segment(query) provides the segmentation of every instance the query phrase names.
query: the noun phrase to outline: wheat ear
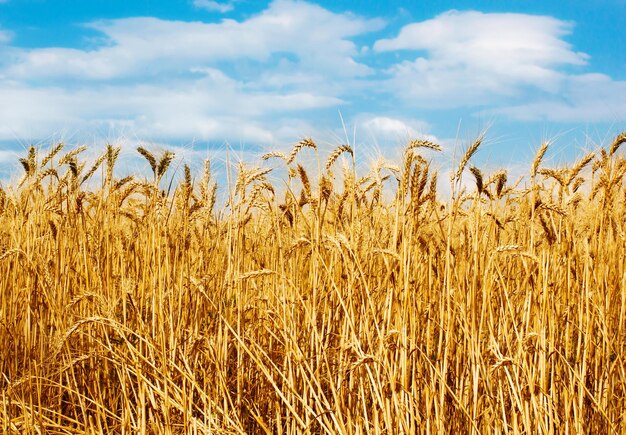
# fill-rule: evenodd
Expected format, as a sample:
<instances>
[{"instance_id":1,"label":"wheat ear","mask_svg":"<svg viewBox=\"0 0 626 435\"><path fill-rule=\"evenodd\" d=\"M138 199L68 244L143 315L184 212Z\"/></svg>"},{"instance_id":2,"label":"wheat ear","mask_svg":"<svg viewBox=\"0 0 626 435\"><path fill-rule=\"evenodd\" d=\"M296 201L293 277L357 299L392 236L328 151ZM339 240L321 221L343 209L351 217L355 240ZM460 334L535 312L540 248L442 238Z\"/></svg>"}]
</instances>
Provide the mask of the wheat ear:
<instances>
[{"instance_id":1,"label":"wheat ear","mask_svg":"<svg viewBox=\"0 0 626 435\"><path fill-rule=\"evenodd\" d=\"M104 153L96 159L96 160L92 166L89 170L83 177L81 182L83 183L91 177L97 171L101 164L105 161L106 157L106 153Z\"/></svg>"},{"instance_id":2,"label":"wheat ear","mask_svg":"<svg viewBox=\"0 0 626 435\"><path fill-rule=\"evenodd\" d=\"M59 143L50 150L43 158L41 163L41 167L45 167L47 163L51 161L63 148L64 147L64 143L60 142L62 143Z\"/></svg>"},{"instance_id":3,"label":"wheat ear","mask_svg":"<svg viewBox=\"0 0 626 435\"><path fill-rule=\"evenodd\" d=\"M150 165L154 175L156 176L157 167L156 160L153 154L150 152L145 148L141 146L137 148L137 151L147 160Z\"/></svg>"},{"instance_id":4,"label":"wheat ear","mask_svg":"<svg viewBox=\"0 0 626 435\"><path fill-rule=\"evenodd\" d=\"M348 145L342 145L338 147L329 155L329 156L326 163L326 169L328 172L335 162L339 157L339 156L345 152L346 152L353 156L353 152L352 148Z\"/></svg>"},{"instance_id":5,"label":"wheat ear","mask_svg":"<svg viewBox=\"0 0 626 435\"><path fill-rule=\"evenodd\" d=\"M272 151L262 155L261 160L265 161L271 158L279 158L285 161L286 163L289 159L290 158L283 153L279 151Z\"/></svg>"},{"instance_id":6,"label":"wheat ear","mask_svg":"<svg viewBox=\"0 0 626 435\"><path fill-rule=\"evenodd\" d=\"M417 139L419 140L411 140L408 144L406 148L406 152L418 148L426 148L431 149L437 151L442 151L442 147L436 143L425 140Z\"/></svg>"},{"instance_id":7,"label":"wheat ear","mask_svg":"<svg viewBox=\"0 0 626 435\"><path fill-rule=\"evenodd\" d=\"M164 175L175 156L176 155L172 152L168 151L164 151L158 164L157 169L157 178L159 179Z\"/></svg>"},{"instance_id":8,"label":"wheat ear","mask_svg":"<svg viewBox=\"0 0 626 435\"><path fill-rule=\"evenodd\" d=\"M302 165L298 164L297 166L297 170L303 186L305 195L307 200L310 200L312 193L311 186L308 175L306 171Z\"/></svg>"},{"instance_id":9,"label":"wheat ear","mask_svg":"<svg viewBox=\"0 0 626 435\"><path fill-rule=\"evenodd\" d=\"M578 161L570 170L567 179L567 185L569 185L572 181L578 175L582 169L588 165L595 157L595 153L591 152Z\"/></svg>"},{"instance_id":10,"label":"wheat ear","mask_svg":"<svg viewBox=\"0 0 626 435\"><path fill-rule=\"evenodd\" d=\"M535 157L532 163L531 170L531 177L534 178L537 174L538 169L545 154L547 150L549 145L549 141L545 141L542 145L535 156Z\"/></svg>"},{"instance_id":11,"label":"wheat ear","mask_svg":"<svg viewBox=\"0 0 626 435\"><path fill-rule=\"evenodd\" d=\"M611 145L609 149L609 155L612 156L618 149L620 145L626 142L626 132L622 132L615 138Z\"/></svg>"},{"instance_id":12,"label":"wheat ear","mask_svg":"<svg viewBox=\"0 0 626 435\"><path fill-rule=\"evenodd\" d=\"M479 195L483 192L484 187L483 182L483 176L481 171L475 166L470 166L470 172L474 175L477 191Z\"/></svg>"},{"instance_id":13,"label":"wheat ear","mask_svg":"<svg viewBox=\"0 0 626 435\"><path fill-rule=\"evenodd\" d=\"M58 164L61 165L70 163L77 155L83 152L87 149L87 146L83 145L71 151L70 151L60 158Z\"/></svg>"},{"instance_id":14,"label":"wheat ear","mask_svg":"<svg viewBox=\"0 0 626 435\"><path fill-rule=\"evenodd\" d=\"M482 133L472 144L467 150L462 158L458 168L456 172L455 177L457 180L460 179L462 173L470 159L475 153L482 142L484 137Z\"/></svg>"},{"instance_id":15,"label":"wheat ear","mask_svg":"<svg viewBox=\"0 0 626 435\"><path fill-rule=\"evenodd\" d=\"M300 150L305 147L316 149L317 149L317 146L314 141L310 138L306 138L298 142L294 147L287 160L287 164L291 164L295 159Z\"/></svg>"}]
</instances>

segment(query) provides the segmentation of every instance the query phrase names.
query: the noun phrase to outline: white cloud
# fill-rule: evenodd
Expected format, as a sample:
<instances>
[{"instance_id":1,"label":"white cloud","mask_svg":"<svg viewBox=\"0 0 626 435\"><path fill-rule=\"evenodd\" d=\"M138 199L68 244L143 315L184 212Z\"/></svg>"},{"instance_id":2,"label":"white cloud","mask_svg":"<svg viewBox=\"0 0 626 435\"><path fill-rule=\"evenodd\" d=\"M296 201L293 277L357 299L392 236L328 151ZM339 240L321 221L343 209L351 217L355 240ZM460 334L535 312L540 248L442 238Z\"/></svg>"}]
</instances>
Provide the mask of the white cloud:
<instances>
[{"instance_id":1,"label":"white cloud","mask_svg":"<svg viewBox=\"0 0 626 435\"><path fill-rule=\"evenodd\" d=\"M295 112L337 105L342 101L336 98L301 92L287 93L257 92L246 92L238 82L217 71L210 71L204 78L189 82L184 81L170 82L167 87L155 85L109 85L77 90L72 90L55 87L30 88L24 85L0 84L0 101L4 102L0 107L0 139L12 139L16 137L37 137L69 128L88 127L92 129L105 128L130 132L141 137L168 138L194 138L206 140L221 140L226 139L259 142L277 140L270 128L274 124L270 118L286 113Z\"/></svg>"},{"instance_id":2,"label":"white cloud","mask_svg":"<svg viewBox=\"0 0 626 435\"><path fill-rule=\"evenodd\" d=\"M193 4L196 8L203 9L213 12L226 13L232 11L234 8L233 2L224 2L226 3L216 1L208 0L194 0Z\"/></svg>"},{"instance_id":3,"label":"white cloud","mask_svg":"<svg viewBox=\"0 0 626 435\"><path fill-rule=\"evenodd\" d=\"M280 124L282 119L301 120L303 111L333 107L343 103L348 81L371 73L369 67L356 61L360 49L350 38L381 27L383 21L364 19L351 14L337 14L310 3L287 0L277 0L261 13L241 21L226 19L218 23L171 21L147 17L100 21L88 25L104 34L106 43L98 48L89 50L52 47L28 50L12 49L12 60L0 72L0 138L35 137L66 129L123 131L132 135L164 139L190 139L271 142L287 138L294 132Z\"/></svg>"},{"instance_id":4,"label":"white cloud","mask_svg":"<svg viewBox=\"0 0 626 435\"><path fill-rule=\"evenodd\" d=\"M357 118L357 130L362 130L361 134L369 136L379 143L383 143L404 144L407 140L426 137L425 133L429 128L427 123L421 120L409 119L400 119L386 116L366 115L362 115Z\"/></svg>"},{"instance_id":5,"label":"white cloud","mask_svg":"<svg viewBox=\"0 0 626 435\"><path fill-rule=\"evenodd\" d=\"M87 25L102 34L104 43L94 49L49 47L29 50L10 46L11 32L0 31L0 140L49 137L52 132L74 131L145 138L157 141L189 140L228 141L272 146L329 130L338 124L337 107L350 113L359 137L370 143L395 146L413 137L432 138L428 124L414 117L413 107L444 108L471 107L480 114L501 115L521 120L583 121L626 120L626 84L599 74L582 74L589 56L575 51L564 39L573 31L573 24L553 18L520 14L491 14L451 11L429 20L404 26L394 38L379 40L369 49L354 41L384 27L383 20L367 19L348 13L335 13L314 4L293 0L276 0L261 12L241 20L225 19L215 23L175 21L146 17L98 21ZM332 116L337 120L332 126L322 119ZM392 111L406 116L380 115ZM396 56L394 65L383 63ZM461 110L449 116L460 116Z\"/></svg>"},{"instance_id":6,"label":"white cloud","mask_svg":"<svg viewBox=\"0 0 626 435\"><path fill-rule=\"evenodd\" d=\"M171 21L147 17L99 21L88 25L106 35L107 45L92 51L62 48L33 49L22 53L20 61L8 68L7 74L21 78L71 77L104 80L133 75L147 76L168 70L182 72L194 67L210 66L216 62L244 59L267 63L274 56L289 54L298 60L298 66L309 71L333 71L333 75L346 76L362 76L371 72L367 66L353 61L359 49L349 38L356 36L381 27L383 21L363 19L349 14L335 14L316 5L289 0L276 0L263 12L244 21L226 19L218 23Z\"/></svg>"},{"instance_id":7,"label":"white cloud","mask_svg":"<svg viewBox=\"0 0 626 435\"><path fill-rule=\"evenodd\" d=\"M9 163L17 162L19 157L17 153L18 152L6 150L0 150L0 165L4 164Z\"/></svg>"},{"instance_id":8,"label":"white cloud","mask_svg":"<svg viewBox=\"0 0 626 435\"><path fill-rule=\"evenodd\" d=\"M496 110L485 111L490 114L502 114L518 120L525 121L547 120L562 122L626 122L626 81L616 81L605 75L589 73L567 77L564 84L562 93L526 103L503 107Z\"/></svg>"},{"instance_id":9,"label":"white cloud","mask_svg":"<svg viewBox=\"0 0 626 435\"><path fill-rule=\"evenodd\" d=\"M571 46L561 38L572 32L572 24L551 17L520 14L511 14L449 11L430 20L410 24L402 28L396 38L378 40L373 47L376 52L408 50L419 52L420 56L393 65L388 71L390 78L387 85L395 94L417 105L444 107L473 106L497 101L498 97L522 97L524 87L531 87L544 92L555 92L559 90L565 75L557 68L565 66L581 66L586 64L588 58L586 54L573 51Z\"/></svg>"},{"instance_id":10,"label":"white cloud","mask_svg":"<svg viewBox=\"0 0 626 435\"><path fill-rule=\"evenodd\" d=\"M0 44L5 44L11 41L12 37L13 37L13 33L9 31L0 29Z\"/></svg>"}]
</instances>

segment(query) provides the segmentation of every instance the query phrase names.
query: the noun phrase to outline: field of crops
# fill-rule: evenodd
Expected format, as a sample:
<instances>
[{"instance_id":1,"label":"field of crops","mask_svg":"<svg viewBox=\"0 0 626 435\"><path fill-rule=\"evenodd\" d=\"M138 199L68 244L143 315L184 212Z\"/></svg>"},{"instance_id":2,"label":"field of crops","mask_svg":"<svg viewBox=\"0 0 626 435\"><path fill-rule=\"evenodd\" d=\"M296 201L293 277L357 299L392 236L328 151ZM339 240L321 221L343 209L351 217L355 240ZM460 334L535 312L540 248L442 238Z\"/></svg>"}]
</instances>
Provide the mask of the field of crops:
<instances>
[{"instance_id":1,"label":"field of crops","mask_svg":"<svg viewBox=\"0 0 626 435\"><path fill-rule=\"evenodd\" d=\"M483 137L467 145L450 174L437 174L429 163L441 146L424 140L409 141L399 162L375 161L369 173L357 173L352 147L344 144L325 156L311 139L302 140L291 150L266 154L260 167L233 164L233 178L219 188L229 198L221 202L209 161L197 175L184 165L176 172L172 153L137 149L151 173L128 175L114 168L121 149L108 145L96 162L83 160L84 147L68 150L60 144L44 151L31 148L22 160L23 179L0 189L0 433L76 433L231 434L360 433L625 433L626 427L626 168L622 135L567 167L547 168L542 161L549 144L541 145L523 180L510 180L505 170L485 174L471 163ZM451 194L437 193L438 180L450 184ZM285 174L281 182L272 181L277 170ZM320 162L314 172L303 162Z\"/></svg>"}]
</instances>

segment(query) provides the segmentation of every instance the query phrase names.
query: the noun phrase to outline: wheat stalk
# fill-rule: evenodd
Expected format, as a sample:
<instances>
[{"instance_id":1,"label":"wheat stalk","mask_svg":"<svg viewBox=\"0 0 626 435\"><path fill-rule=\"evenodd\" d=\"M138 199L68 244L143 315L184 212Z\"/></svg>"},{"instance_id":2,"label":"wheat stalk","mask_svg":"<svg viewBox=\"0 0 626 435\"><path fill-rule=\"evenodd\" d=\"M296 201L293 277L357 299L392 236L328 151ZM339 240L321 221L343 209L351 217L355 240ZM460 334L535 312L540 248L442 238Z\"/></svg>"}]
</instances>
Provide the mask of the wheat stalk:
<instances>
[{"instance_id":1,"label":"wheat stalk","mask_svg":"<svg viewBox=\"0 0 626 435\"><path fill-rule=\"evenodd\" d=\"M148 162L151 168L153 173L156 178L157 168L157 164L155 156L149 151L145 148L141 146L140 145L137 149L138 153L142 155Z\"/></svg>"},{"instance_id":2,"label":"wheat stalk","mask_svg":"<svg viewBox=\"0 0 626 435\"><path fill-rule=\"evenodd\" d=\"M568 215L567 211L561 207L555 204L551 203L541 203L540 208L551 211L555 212L560 215L564 217Z\"/></svg>"},{"instance_id":3,"label":"wheat stalk","mask_svg":"<svg viewBox=\"0 0 626 435\"><path fill-rule=\"evenodd\" d=\"M566 181L565 177L566 173L564 169L553 169L545 168L539 170L537 173L547 178L552 178L558 182L562 186L566 186Z\"/></svg>"},{"instance_id":4,"label":"wheat stalk","mask_svg":"<svg viewBox=\"0 0 626 435\"><path fill-rule=\"evenodd\" d=\"M83 145L82 145L68 152L63 156L59 159L58 164L60 166L65 164L69 164L71 161L75 161L77 156L81 153L87 150L87 146Z\"/></svg>"},{"instance_id":5,"label":"wheat stalk","mask_svg":"<svg viewBox=\"0 0 626 435\"><path fill-rule=\"evenodd\" d=\"M62 143L59 143L50 150L43 158L41 162L41 166L42 168L46 166L64 147L64 143L60 142Z\"/></svg>"},{"instance_id":6,"label":"wheat stalk","mask_svg":"<svg viewBox=\"0 0 626 435\"><path fill-rule=\"evenodd\" d=\"M286 162L289 162L289 157L284 154L283 152L277 151L272 151L262 155L261 159L264 161L268 160L272 158L279 158ZM294 157L295 159L295 154Z\"/></svg>"},{"instance_id":7,"label":"wheat stalk","mask_svg":"<svg viewBox=\"0 0 626 435\"><path fill-rule=\"evenodd\" d=\"M533 173L561 179L535 182L520 192L509 186L505 169L488 175L472 167L472 156L463 170L480 177L481 196L459 180L441 203L436 202L437 175L414 148L401 154L397 167L378 158L367 174L346 157L336 179L323 160L318 174L293 161L284 180L269 180L269 169L240 164L236 182L243 191L238 204L215 204L216 183L206 160L197 198L193 197L194 165L182 165L177 188L166 192L136 172L111 181L111 189L79 185L85 164L76 153L55 166L62 150L42 167L34 147L21 164L30 176L28 186L0 186L0 432L20 433L406 433L425 431L440 433L550 433L565 427L576 433L620 433L625 400L621 380L623 258L626 251L624 224L626 158L606 147L590 162L588 155L561 169L544 169L540 158ZM292 185L308 180L312 210L299 209ZM583 189L588 168L598 168L587 191ZM54 178L46 190L37 182L43 177ZM343 184L343 192L333 193L335 181ZM153 175L157 176L160 153L155 158ZM182 202L186 190L192 204Z\"/></svg>"},{"instance_id":8,"label":"wheat stalk","mask_svg":"<svg viewBox=\"0 0 626 435\"><path fill-rule=\"evenodd\" d=\"M18 159L23 168L25 173L21 181L19 182L18 187L21 187L26 180L31 177L36 173L38 169L36 159L37 161L37 151L35 147L31 145L28 150L27 157Z\"/></svg>"},{"instance_id":9,"label":"wheat stalk","mask_svg":"<svg viewBox=\"0 0 626 435\"><path fill-rule=\"evenodd\" d=\"M209 184L211 180L211 163L209 159L206 159L203 163L203 168L202 177L200 183L200 196L203 202L206 203L208 199L208 194Z\"/></svg>"},{"instance_id":10,"label":"wheat stalk","mask_svg":"<svg viewBox=\"0 0 626 435\"><path fill-rule=\"evenodd\" d=\"M105 153L106 157L106 180L107 184L112 181L113 176L113 172L114 166L119 156L120 150L121 152L121 147L113 147L111 144L107 145Z\"/></svg>"},{"instance_id":11,"label":"wheat stalk","mask_svg":"<svg viewBox=\"0 0 626 435\"><path fill-rule=\"evenodd\" d=\"M474 155L478 148L481 144L485 136L481 134L470 146L466 151L463 157L460 162L457 170L455 174L455 179L460 180L462 173L470 159Z\"/></svg>"},{"instance_id":12,"label":"wheat stalk","mask_svg":"<svg viewBox=\"0 0 626 435\"><path fill-rule=\"evenodd\" d=\"M166 150L162 154L157 166L156 170L157 180L160 180L167 170L175 156L174 153Z\"/></svg>"},{"instance_id":13,"label":"wheat stalk","mask_svg":"<svg viewBox=\"0 0 626 435\"><path fill-rule=\"evenodd\" d=\"M540 165L547 150L549 145L549 141L545 141L542 145L536 154L531 166L531 178L534 178L537 174Z\"/></svg>"},{"instance_id":14,"label":"wheat stalk","mask_svg":"<svg viewBox=\"0 0 626 435\"><path fill-rule=\"evenodd\" d=\"M501 245L503 246L499 246L496 248L496 252L500 253L505 252L518 251L520 250L520 246L518 245Z\"/></svg>"},{"instance_id":15,"label":"wheat stalk","mask_svg":"<svg viewBox=\"0 0 626 435\"><path fill-rule=\"evenodd\" d=\"M571 184L572 180L580 173L582 169L592 162L595 157L595 153L591 152L586 155L574 164L574 165L569 171L567 176L566 185Z\"/></svg>"},{"instance_id":16,"label":"wheat stalk","mask_svg":"<svg viewBox=\"0 0 626 435\"><path fill-rule=\"evenodd\" d=\"M482 173L477 167L473 166L470 167L470 171L474 176L478 195L482 194L484 188L483 183L483 177Z\"/></svg>"},{"instance_id":17,"label":"wheat stalk","mask_svg":"<svg viewBox=\"0 0 626 435\"><path fill-rule=\"evenodd\" d=\"M106 159L108 154L104 153L100 155L92 165L88 172L82 177L81 184L91 178Z\"/></svg>"},{"instance_id":18,"label":"wheat stalk","mask_svg":"<svg viewBox=\"0 0 626 435\"><path fill-rule=\"evenodd\" d=\"M311 185L307 174L306 171L302 165L298 164L297 166L297 170L303 186L303 192L305 195L306 201L309 201L312 195Z\"/></svg>"},{"instance_id":19,"label":"wheat stalk","mask_svg":"<svg viewBox=\"0 0 626 435\"><path fill-rule=\"evenodd\" d=\"M329 171L335 162L339 157L342 154L347 152L348 153L353 156L353 152L352 148L348 145L341 145L334 149L332 153L329 156L327 160L325 165L326 171Z\"/></svg>"},{"instance_id":20,"label":"wheat stalk","mask_svg":"<svg viewBox=\"0 0 626 435\"><path fill-rule=\"evenodd\" d=\"M333 183L331 179L327 175L323 174L320 178L319 183L319 195L322 200L328 201L333 191Z\"/></svg>"},{"instance_id":21,"label":"wheat stalk","mask_svg":"<svg viewBox=\"0 0 626 435\"><path fill-rule=\"evenodd\" d=\"M262 270L257 270L248 272L240 275L238 277L239 280L246 280L275 274L275 272L271 270L267 269L260 269Z\"/></svg>"},{"instance_id":22,"label":"wheat stalk","mask_svg":"<svg viewBox=\"0 0 626 435\"><path fill-rule=\"evenodd\" d=\"M432 172L431 177L429 185L429 191L428 196L430 200L433 204L436 202L437 196L437 180L438 176L437 172Z\"/></svg>"},{"instance_id":23,"label":"wheat stalk","mask_svg":"<svg viewBox=\"0 0 626 435\"><path fill-rule=\"evenodd\" d=\"M442 147L439 145L433 142L425 140L417 139L419 140L412 140L407 144L406 149L405 147L406 152L411 151L417 148L426 148L431 149L437 151L442 151Z\"/></svg>"},{"instance_id":24,"label":"wheat stalk","mask_svg":"<svg viewBox=\"0 0 626 435\"><path fill-rule=\"evenodd\" d=\"M301 149L306 147L310 148L315 149L317 150L317 146L314 141L310 138L307 138L302 140L297 143L296 144L292 150L287 160L287 164L291 164L295 159L297 155Z\"/></svg>"},{"instance_id":25,"label":"wheat stalk","mask_svg":"<svg viewBox=\"0 0 626 435\"><path fill-rule=\"evenodd\" d=\"M616 153L621 144L625 143L626 141L626 132L623 132L616 136L616 137L609 147L609 156L611 156Z\"/></svg>"}]
</instances>

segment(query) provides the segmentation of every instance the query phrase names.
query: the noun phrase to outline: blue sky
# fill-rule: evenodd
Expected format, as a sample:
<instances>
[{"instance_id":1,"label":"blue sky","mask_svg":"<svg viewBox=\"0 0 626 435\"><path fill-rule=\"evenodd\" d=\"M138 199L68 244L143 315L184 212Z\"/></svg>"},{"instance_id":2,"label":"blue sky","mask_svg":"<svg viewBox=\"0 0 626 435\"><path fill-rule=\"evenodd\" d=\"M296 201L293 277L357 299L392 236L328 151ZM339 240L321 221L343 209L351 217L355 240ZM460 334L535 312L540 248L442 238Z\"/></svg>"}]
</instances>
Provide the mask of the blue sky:
<instances>
[{"instance_id":1,"label":"blue sky","mask_svg":"<svg viewBox=\"0 0 626 435\"><path fill-rule=\"evenodd\" d=\"M129 149L143 141L186 151L190 158L202 149L224 150L225 143L251 155L270 149L285 148L306 135L333 146L345 140L343 125L364 149L393 154L409 137L424 136L452 147L458 137L462 142L489 126L488 141L480 159L505 166L528 160L543 139L555 139L557 159L568 159L626 129L626 38L622 32L626 17L626 0L552 1L443 1L435 2L315 1L277 0L272 2L192 0L82 1L0 0L0 162L12 162L27 144L63 140L69 143L119 141Z\"/></svg>"}]
</instances>

